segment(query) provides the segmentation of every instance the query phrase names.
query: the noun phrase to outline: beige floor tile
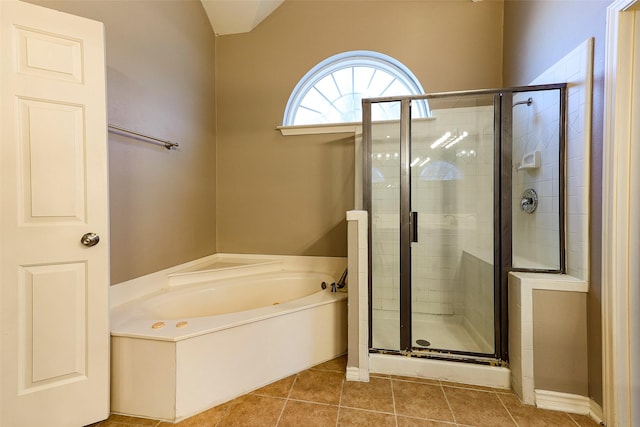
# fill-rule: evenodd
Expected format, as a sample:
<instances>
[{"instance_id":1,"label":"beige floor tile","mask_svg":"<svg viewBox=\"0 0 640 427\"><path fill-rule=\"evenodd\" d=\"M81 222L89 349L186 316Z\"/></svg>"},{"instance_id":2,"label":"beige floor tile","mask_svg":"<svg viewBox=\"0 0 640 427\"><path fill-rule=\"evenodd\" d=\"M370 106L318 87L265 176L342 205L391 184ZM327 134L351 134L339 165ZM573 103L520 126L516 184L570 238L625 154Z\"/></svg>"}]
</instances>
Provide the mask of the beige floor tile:
<instances>
[{"instance_id":1,"label":"beige floor tile","mask_svg":"<svg viewBox=\"0 0 640 427\"><path fill-rule=\"evenodd\" d=\"M105 420L97 424L90 426L103 427L146 427L151 426L155 427L159 421L155 420L153 420L154 424L145 424L127 423L123 423L109 420Z\"/></svg>"},{"instance_id":2,"label":"beige floor tile","mask_svg":"<svg viewBox=\"0 0 640 427\"><path fill-rule=\"evenodd\" d=\"M497 393L491 392L449 387L443 387L446 396L457 423L481 427L515 427L515 423L498 397Z\"/></svg>"},{"instance_id":3,"label":"beige floor tile","mask_svg":"<svg viewBox=\"0 0 640 427\"><path fill-rule=\"evenodd\" d=\"M155 424L139 424L123 423L107 420L106 420L94 425L93 424L90 426L103 427L143 427L152 426L154 427L161 424L156 424L160 422L156 420L153 420ZM173 424L168 424L171 425Z\"/></svg>"},{"instance_id":4,"label":"beige floor tile","mask_svg":"<svg viewBox=\"0 0 640 427\"><path fill-rule=\"evenodd\" d=\"M370 373L370 377L390 378L393 376L389 374L375 373Z\"/></svg>"},{"instance_id":5,"label":"beige floor tile","mask_svg":"<svg viewBox=\"0 0 640 427\"><path fill-rule=\"evenodd\" d=\"M156 420L148 419L122 415L116 414L111 414L107 420L103 421L98 425L101 427L125 427L136 426L134 427L143 426L156 426L159 422Z\"/></svg>"},{"instance_id":6,"label":"beige floor tile","mask_svg":"<svg viewBox=\"0 0 640 427\"><path fill-rule=\"evenodd\" d=\"M112 414L109 419L86 427L254 427L298 427L370 426L381 427L452 427L456 426L491 427L509 426L528 427L599 427L590 417L538 409L533 406L523 404L512 391L419 378L381 374L371 374L371 382L365 383L344 381L347 356L343 355L293 376L288 377L224 404L206 411L176 424L141 418Z\"/></svg>"},{"instance_id":7,"label":"beige floor tile","mask_svg":"<svg viewBox=\"0 0 640 427\"><path fill-rule=\"evenodd\" d=\"M441 384L444 386L469 389L485 391L494 391L494 388L490 387L476 385L459 383L445 381L441 381Z\"/></svg>"},{"instance_id":8,"label":"beige floor tile","mask_svg":"<svg viewBox=\"0 0 640 427\"><path fill-rule=\"evenodd\" d=\"M507 409L515 420L519 427L576 427L576 425L569 415L563 412L545 410L537 408L532 405L526 405L522 403L516 395L500 395L499 399L503 402Z\"/></svg>"},{"instance_id":9,"label":"beige floor tile","mask_svg":"<svg viewBox=\"0 0 640 427\"><path fill-rule=\"evenodd\" d=\"M290 396L291 399L302 400L313 402L337 405L339 403L344 374L337 372L311 369L300 373L297 378L293 386Z\"/></svg>"},{"instance_id":10,"label":"beige floor tile","mask_svg":"<svg viewBox=\"0 0 640 427\"><path fill-rule=\"evenodd\" d=\"M347 359L347 355L343 355L336 358L315 366L312 369L328 370L333 371L338 371L344 373L346 370Z\"/></svg>"},{"instance_id":11,"label":"beige floor tile","mask_svg":"<svg viewBox=\"0 0 640 427\"><path fill-rule=\"evenodd\" d=\"M296 374L265 386L252 392L252 394L264 395L269 396L287 398L291 390L293 384L296 378Z\"/></svg>"},{"instance_id":12,"label":"beige floor tile","mask_svg":"<svg viewBox=\"0 0 640 427\"><path fill-rule=\"evenodd\" d=\"M394 405L390 379L372 377L369 382L363 382L345 381L343 386L342 397L340 404L342 406L393 413L394 409Z\"/></svg>"},{"instance_id":13,"label":"beige floor tile","mask_svg":"<svg viewBox=\"0 0 640 427\"><path fill-rule=\"evenodd\" d=\"M422 378L412 377L402 376L392 375L391 378L395 380L401 381L405 381L421 383L439 385L440 381L434 379Z\"/></svg>"},{"instance_id":14,"label":"beige floor tile","mask_svg":"<svg viewBox=\"0 0 640 427\"><path fill-rule=\"evenodd\" d=\"M230 404L223 404L207 410L175 424L162 422L156 427L209 427L216 426L224 417L228 412L230 408Z\"/></svg>"},{"instance_id":15,"label":"beige floor tile","mask_svg":"<svg viewBox=\"0 0 640 427\"><path fill-rule=\"evenodd\" d=\"M422 419L406 417L397 416L398 427L454 427L457 425L454 423L448 423L437 421L426 420Z\"/></svg>"},{"instance_id":16,"label":"beige floor tile","mask_svg":"<svg viewBox=\"0 0 640 427\"><path fill-rule=\"evenodd\" d=\"M598 423L589 417L584 415L570 414L568 415L581 427L595 427L599 426L599 423Z\"/></svg>"},{"instance_id":17,"label":"beige floor tile","mask_svg":"<svg viewBox=\"0 0 640 427\"><path fill-rule=\"evenodd\" d=\"M309 427L318 427L335 426L338 414L338 406L288 400L277 427L298 427L302 426Z\"/></svg>"},{"instance_id":18,"label":"beige floor tile","mask_svg":"<svg viewBox=\"0 0 640 427\"><path fill-rule=\"evenodd\" d=\"M412 417L429 419L437 421L446 421L450 422L454 421L452 413L447 403L441 386L437 385L392 380L392 384L397 415L404 415Z\"/></svg>"},{"instance_id":19,"label":"beige floor tile","mask_svg":"<svg viewBox=\"0 0 640 427\"><path fill-rule=\"evenodd\" d=\"M271 427L276 426L279 417L286 401L285 399L255 395L247 395L232 402L228 412L218 425L220 427Z\"/></svg>"},{"instance_id":20,"label":"beige floor tile","mask_svg":"<svg viewBox=\"0 0 640 427\"><path fill-rule=\"evenodd\" d=\"M338 420L338 427L396 427L395 416L390 414L346 408L340 408Z\"/></svg>"}]
</instances>

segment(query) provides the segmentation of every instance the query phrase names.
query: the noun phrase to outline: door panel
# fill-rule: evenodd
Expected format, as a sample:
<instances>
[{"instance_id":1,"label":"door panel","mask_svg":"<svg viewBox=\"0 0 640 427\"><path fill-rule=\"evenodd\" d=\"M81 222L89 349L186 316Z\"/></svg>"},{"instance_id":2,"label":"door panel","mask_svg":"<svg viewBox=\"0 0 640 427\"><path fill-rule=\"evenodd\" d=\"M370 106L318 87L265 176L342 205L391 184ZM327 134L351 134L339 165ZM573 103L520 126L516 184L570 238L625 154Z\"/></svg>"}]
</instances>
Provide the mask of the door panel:
<instances>
[{"instance_id":1,"label":"door panel","mask_svg":"<svg viewBox=\"0 0 640 427\"><path fill-rule=\"evenodd\" d=\"M21 186L23 192L20 196L25 200L25 222L57 221L61 218L83 222L85 215L85 194L86 190L84 156L85 147L84 130L84 114L81 106L65 104L44 100L19 99L20 106L18 119L19 137L23 171Z\"/></svg>"},{"instance_id":2,"label":"door panel","mask_svg":"<svg viewBox=\"0 0 640 427\"><path fill-rule=\"evenodd\" d=\"M78 83L82 83L82 68L83 58L82 45L80 40L69 38L61 34L54 35L41 32L33 28L22 28L16 25L16 34L18 45L18 72L25 74Z\"/></svg>"},{"instance_id":3,"label":"door panel","mask_svg":"<svg viewBox=\"0 0 640 427\"><path fill-rule=\"evenodd\" d=\"M21 2L2 0L0 4L0 45L2 53L0 107L0 373L2 377L0 396L0 425L9 427L32 426L81 426L105 419L109 412L108 235L106 117L104 45L104 31L101 23ZM79 240L87 232L97 233L101 239L97 246L86 247Z\"/></svg>"},{"instance_id":4,"label":"door panel","mask_svg":"<svg viewBox=\"0 0 640 427\"><path fill-rule=\"evenodd\" d=\"M21 304L20 310L22 314L19 342L23 346L21 350L25 356L19 360L24 391L28 392L35 388L55 386L73 379L86 379L86 315L84 301L86 297L86 265L82 263L70 263L68 264L33 266L21 268L20 294Z\"/></svg>"}]
</instances>

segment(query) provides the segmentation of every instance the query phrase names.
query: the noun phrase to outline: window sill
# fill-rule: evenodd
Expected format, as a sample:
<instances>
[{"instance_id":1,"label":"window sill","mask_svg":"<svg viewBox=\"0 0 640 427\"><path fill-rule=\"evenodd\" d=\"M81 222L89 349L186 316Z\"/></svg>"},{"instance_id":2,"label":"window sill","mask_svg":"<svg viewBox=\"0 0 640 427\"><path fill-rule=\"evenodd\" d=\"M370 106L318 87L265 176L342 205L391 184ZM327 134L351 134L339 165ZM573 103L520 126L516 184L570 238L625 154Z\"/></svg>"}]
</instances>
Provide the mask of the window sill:
<instances>
[{"instance_id":1,"label":"window sill","mask_svg":"<svg viewBox=\"0 0 640 427\"><path fill-rule=\"evenodd\" d=\"M350 123L319 124L309 125L285 126L277 126L276 129L280 131L283 136L308 135L325 134L334 134L341 133L362 134L362 122L352 122Z\"/></svg>"}]
</instances>

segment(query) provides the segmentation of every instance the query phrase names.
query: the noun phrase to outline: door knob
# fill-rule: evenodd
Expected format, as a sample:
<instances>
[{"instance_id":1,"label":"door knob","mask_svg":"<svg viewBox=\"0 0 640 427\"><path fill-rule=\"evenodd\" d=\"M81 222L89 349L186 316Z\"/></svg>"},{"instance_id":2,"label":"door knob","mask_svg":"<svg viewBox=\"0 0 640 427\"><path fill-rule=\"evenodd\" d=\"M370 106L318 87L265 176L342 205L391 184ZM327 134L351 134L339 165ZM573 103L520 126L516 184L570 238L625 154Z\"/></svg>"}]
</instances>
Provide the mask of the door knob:
<instances>
[{"instance_id":1,"label":"door knob","mask_svg":"<svg viewBox=\"0 0 640 427\"><path fill-rule=\"evenodd\" d=\"M84 245L88 247L95 246L100 241L99 236L95 233L85 233L81 238L80 242Z\"/></svg>"}]
</instances>

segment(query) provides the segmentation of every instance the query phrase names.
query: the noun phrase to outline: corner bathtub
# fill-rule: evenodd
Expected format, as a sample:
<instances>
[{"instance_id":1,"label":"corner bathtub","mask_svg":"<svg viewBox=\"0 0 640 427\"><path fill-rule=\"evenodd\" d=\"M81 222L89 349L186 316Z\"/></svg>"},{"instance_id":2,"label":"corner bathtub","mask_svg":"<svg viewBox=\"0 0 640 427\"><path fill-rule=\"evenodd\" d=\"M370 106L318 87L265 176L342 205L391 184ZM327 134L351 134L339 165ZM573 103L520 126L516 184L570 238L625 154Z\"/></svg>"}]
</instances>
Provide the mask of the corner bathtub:
<instances>
[{"instance_id":1,"label":"corner bathtub","mask_svg":"<svg viewBox=\"0 0 640 427\"><path fill-rule=\"evenodd\" d=\"M246 268L219 269L220 278L216 279L210 270L204 273L208 281L198 282L198 273L189 279L197 283L165 287L112 308L112 383L111 410L116 413L172 421L178 421L243 394L337 356L346 352L346 293L334 293L320 287L323 281L329 284L337 280L335 266L331 272L284 270L282 264L258 263L246 263Z\"/></svg>"}]
</instances>

